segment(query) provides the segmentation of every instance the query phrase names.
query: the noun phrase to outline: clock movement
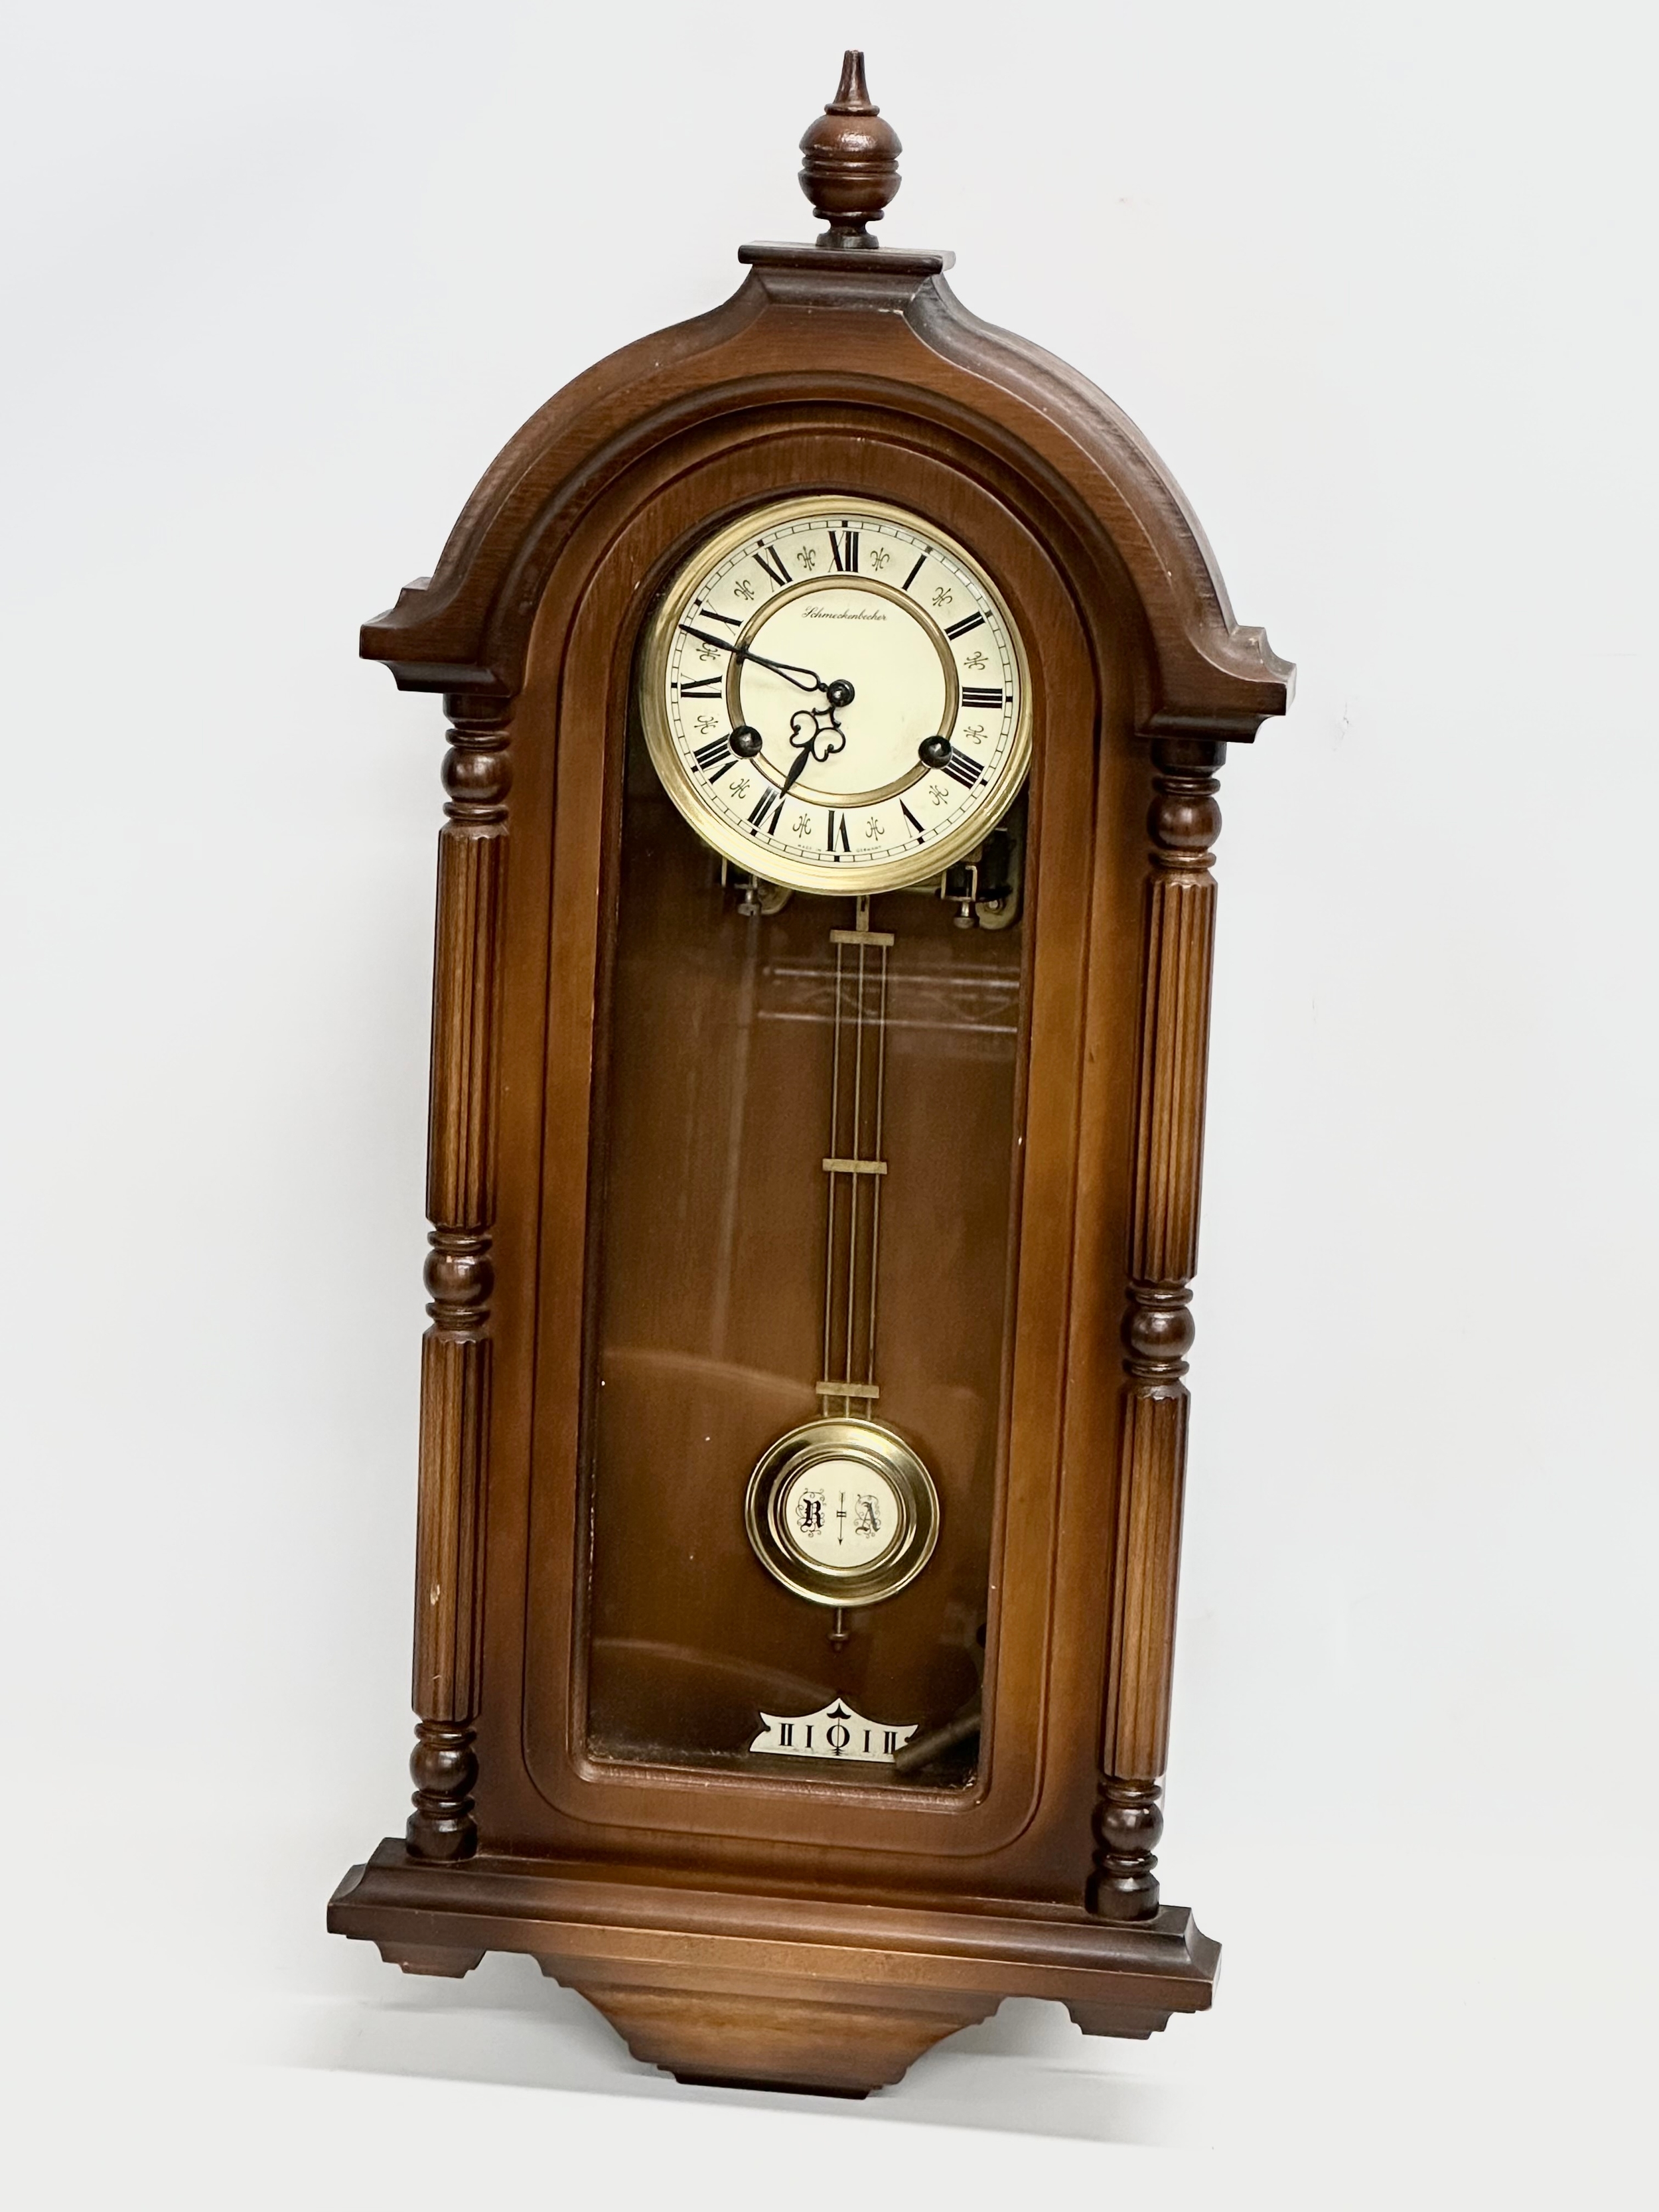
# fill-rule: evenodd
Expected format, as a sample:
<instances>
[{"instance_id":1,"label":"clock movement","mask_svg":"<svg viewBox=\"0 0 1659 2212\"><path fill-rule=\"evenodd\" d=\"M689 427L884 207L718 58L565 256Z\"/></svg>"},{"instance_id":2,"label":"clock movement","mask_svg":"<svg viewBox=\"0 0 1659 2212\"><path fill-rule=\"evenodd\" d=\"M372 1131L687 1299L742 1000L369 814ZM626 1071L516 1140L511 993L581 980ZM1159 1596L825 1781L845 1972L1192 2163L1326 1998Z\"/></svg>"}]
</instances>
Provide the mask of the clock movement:
<instances>
[{"instance_id":1,"label":"clock movement","mask_svg":"<svg viewBox=\"0 0 1659 2212\"><path fill-rule=\"evenodd\" d=\"M599 363L534 416L484 476L436 568L362 633L402 688L443 693L451 724L439 866L415 1646L414 1813L337 1891L329 1922L412 1973L463 1975L490 1948L524 1952L605 2013L636 2055L688 2079L863 2094L1011 1994L1059 2000L1086 2032L1140 2037L1209 2002L1218 1951L1157 1884L1184 1467L1220 763L1289 701L1291 671L1232 617L1211 554L1178 489L1132 425L1073 371L963 310L943 280L951 256L875 245L901 150L850 53L836 96L801 142L818 241L744 246L744 280L727 304Z\"/></svg>"}]
</instances>

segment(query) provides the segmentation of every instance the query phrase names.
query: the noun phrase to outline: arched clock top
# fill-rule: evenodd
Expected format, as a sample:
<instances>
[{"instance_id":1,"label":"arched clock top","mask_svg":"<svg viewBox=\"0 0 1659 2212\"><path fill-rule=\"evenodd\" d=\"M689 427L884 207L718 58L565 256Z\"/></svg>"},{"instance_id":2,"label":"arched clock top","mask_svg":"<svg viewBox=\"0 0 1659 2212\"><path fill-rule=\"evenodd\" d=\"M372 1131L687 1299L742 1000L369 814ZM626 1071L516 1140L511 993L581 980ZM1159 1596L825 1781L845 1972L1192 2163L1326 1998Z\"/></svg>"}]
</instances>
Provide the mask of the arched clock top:
<instances>
[{"instance_id":1,"label":"arched clock top","mask_svg":"<svg viewBox=\"0 0 1659 2212\"><path fill-rule=\"evenodd\" d=\"M803 187L832 225L816 246L754 244L739 250L749 273L736 293L717 309L623 348L568 385L522 427L482 480L453 529L433 575L404 589L394 607L363 627L362 656L387 663L402 688L513 696L520 688L537 605L586 513L665 449L749 446L817 407L861 411L872 434L917 439L1027 510L1031 526L1079 550L1079 601L1091 623L1112 603L1119 625L1139 638L1134 718L1142 732L1245 739L1290 703L1295 672L1273 654L1261 629L1237 624L1211 549L1174 479L1133 422L1085 378L1040 349L972 315L944 282L951 254L878 247L865 231L897 187L897 141L867 100L860 57L851 56L836 100L803 141Z\"/></svg>"}]
</instances>

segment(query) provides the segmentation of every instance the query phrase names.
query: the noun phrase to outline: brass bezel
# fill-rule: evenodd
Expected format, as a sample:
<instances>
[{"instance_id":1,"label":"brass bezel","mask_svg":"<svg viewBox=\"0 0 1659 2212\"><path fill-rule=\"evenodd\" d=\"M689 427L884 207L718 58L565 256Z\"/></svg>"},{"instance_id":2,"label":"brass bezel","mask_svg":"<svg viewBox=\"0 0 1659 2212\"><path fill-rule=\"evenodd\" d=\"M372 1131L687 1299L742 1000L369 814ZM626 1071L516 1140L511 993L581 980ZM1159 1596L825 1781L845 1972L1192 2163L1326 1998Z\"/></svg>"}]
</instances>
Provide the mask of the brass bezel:
<instances>
[{"instance_id":1,"label":"brass bezel","mask_svg":"<svg viewBox=\"0 0 1659 2212\"><path fill-rule=\"evenodd\" d=\"M1018 793L1029 769L1031 747L1031 697L1029 661L1023 639L1004 599L981 562L953 536L913 510L854 495L825 495L767 503L751 509L698 546L671 578L646 628L640 661L639 707L649 755L668 795L703 842L744 871L793 890L840 898L871 895L932 880L981 843ZM1019 695L1016 723L1006 758L970 817L925 853L851 868L757 851L756 843L714 812L678 751L667 717L664 688L670 641L702 578L749 538L779 523L843 515L869 515L921 533L970 570L1006 629L1018 672ZM955 685L954 663L943 632L924 607L905 600L908 611L932 634ZM822 590L832 577L811 580ZM890 596L892 586L875 586Z\"/></svg>"},{"instance_id":2,"label":"brass bezel","mask_svg":"<svg viewBox=\"0 0 1659 2212\"><path fill-rule=\"evenodd\" d=\"M938 1540L940 1512L937 1490L927 1466L902 1437L880 1424L852 1416L815 1419L780 1437L763 1455L750 1477L744 1504L745 1529L759 1559L777 1581L793 1594L824 1607L850 1608L874 1604L894 1595L915 1579L930 1559ZM857 1570L836 1570L802 1558L779 1525L776 1506L795 1477L822 1460L850 1459L868 1465L894 1489L907 1517L899 1539L881 1559Z\"/></svg>"}]
</instances>

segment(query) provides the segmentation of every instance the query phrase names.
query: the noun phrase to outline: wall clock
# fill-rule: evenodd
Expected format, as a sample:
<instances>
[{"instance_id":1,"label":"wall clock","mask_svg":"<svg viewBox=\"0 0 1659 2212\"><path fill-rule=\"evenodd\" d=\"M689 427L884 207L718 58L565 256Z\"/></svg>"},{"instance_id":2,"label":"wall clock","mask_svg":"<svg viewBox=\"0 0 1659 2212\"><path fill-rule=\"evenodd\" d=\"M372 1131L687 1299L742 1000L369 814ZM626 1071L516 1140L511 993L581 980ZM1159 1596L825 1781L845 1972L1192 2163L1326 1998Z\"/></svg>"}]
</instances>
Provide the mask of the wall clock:
<instances>
[{"instance_id":1,"label":"wall clock","mask_svg":"<svg viewBox=\"0 0 1659 2212\"><path fill-rule=\"evenodd\" d=\"M603 2009L637 2055L688 2079L864 2094L1011 1994L1058 1999L1087 2032L1139 2037L1209 2002L1218 1951L1157 1884L1182 1497L1221 761L1288 703L1292 672L1232 617L1212 556L1178 490L1133 428L1083 378L962 309L943 280L951 256L875 246L900 149L850 53L836 96L801 143L818 242L743 247L744 283L726 306L600 362L532 417L489 471L428 578L362 635L404 689L442 692L451 723L439 872L414 1692L414 1814L336 1893L329 1922L411 1973L464 1974L491 1948L524 1952Z\"/></svg>"}]
</instances>

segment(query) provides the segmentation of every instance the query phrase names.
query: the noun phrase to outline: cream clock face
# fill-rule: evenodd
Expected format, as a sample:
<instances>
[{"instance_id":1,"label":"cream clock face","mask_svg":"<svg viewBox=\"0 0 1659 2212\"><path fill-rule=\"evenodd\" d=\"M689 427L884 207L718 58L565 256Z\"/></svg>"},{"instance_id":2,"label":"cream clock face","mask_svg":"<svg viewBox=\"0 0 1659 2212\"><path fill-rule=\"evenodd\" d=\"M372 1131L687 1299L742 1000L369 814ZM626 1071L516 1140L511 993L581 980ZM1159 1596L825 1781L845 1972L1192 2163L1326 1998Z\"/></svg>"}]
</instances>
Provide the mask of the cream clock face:
<instances>
[{"instance_id":1,"label":"cream clock face","mask_svg":"<svg viewBox=\"0 0 1659 2212\"><path fill-rule=\"evenodd\" d=\"M969 853L994 827L1021 786L1030 759L1030 685L1024 646L994 586L964 549L921 519L888 506L814 495L754 512L705 545L672 582L647 632L641 671L641 714L650 753L668 793L706 842L746 872L792 889L842 896L871 893L928 878Z\"/></svg>"}]
</instances>

